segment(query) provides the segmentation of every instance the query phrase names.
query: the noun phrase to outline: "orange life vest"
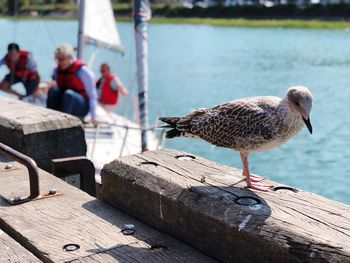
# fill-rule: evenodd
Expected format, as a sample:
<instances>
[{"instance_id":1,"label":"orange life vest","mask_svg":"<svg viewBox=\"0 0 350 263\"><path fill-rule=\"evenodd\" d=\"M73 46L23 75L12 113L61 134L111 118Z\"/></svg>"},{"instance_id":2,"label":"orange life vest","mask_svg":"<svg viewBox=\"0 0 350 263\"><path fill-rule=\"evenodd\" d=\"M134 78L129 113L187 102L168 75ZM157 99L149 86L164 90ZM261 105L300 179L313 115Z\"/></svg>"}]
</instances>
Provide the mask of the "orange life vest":
<instances>
[{"instance_id":1,"label":"orange life vest","mask_svg":"<svg viewBox=\"0 0 350 263\"><path fill-rule=\"evenodd\" d=\"M106 77L102 84L100 97L99 101L104 104L108 104L113 105L117 104L119 95L118 90L115 91L111 89L110 82L117 76L113 74L110 74L110 75Z\"/></svg>"},{"instance_id":2,"label":"orange life vest","mask_svg":"<svg viewBox=\"0 0 350 263\"><path fill-rule=\"evenodd\" d=\"M7 66L11 72L14 72L15 76L25 78L28 80L30 80L38 78L39 76L37 71L33 71L28 69L26 69L27 59L28 61L29 52L27 51L22 50L21 49L19 58L16 64L14 64L11 60L9 55L7 54L5 57L5 62Z\"/></svg>"},{"instance_id":3,"label":"orange life vest","mask_svg":"<svg viewBox=\"0 0 350 263\"><path fill-rule=\"evenodd\" d=\"M81 60L75 60L69 67L63 70L58 68L57 67L57 72L56 81L60 89L63 90L71 89L80 94L84 97L87 97L87 94L85 90L83 82L79 78L76 73L84 64Z\"/></svg>"}]
</instances>

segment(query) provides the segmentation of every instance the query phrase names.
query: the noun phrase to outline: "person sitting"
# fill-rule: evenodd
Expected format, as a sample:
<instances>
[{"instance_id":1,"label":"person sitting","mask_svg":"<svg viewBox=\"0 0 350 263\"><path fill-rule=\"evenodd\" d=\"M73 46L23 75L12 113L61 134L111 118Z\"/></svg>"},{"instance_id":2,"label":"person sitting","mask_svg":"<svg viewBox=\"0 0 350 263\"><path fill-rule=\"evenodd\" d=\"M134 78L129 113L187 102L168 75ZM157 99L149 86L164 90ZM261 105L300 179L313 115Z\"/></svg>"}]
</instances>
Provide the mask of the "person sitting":
<instances>
[{"instance_id":1,"label":"person sitting","mask_svg":"<svg viewBox=\"0 0 350 263\"><path fill-rule=\"evenodd\" d=\"M94 74L91 69L86 66L81 60L75 58L73 52L73 48L68 44L63 43L58 46L54 52L57 65L53 72L53 78L57 87L49 88L47 102L47 108L50 108L74 115L83 120L86 115L90 112L92 122L96 122L96 115L97 93L95 86L95 79Z\"/></svg>"},{"instance_id":2,"label":"person sitting","mask_svg":"<svg viewBox=\"0 0 350 263\"><path fill-rule=\"evenodd\" d=\"M26 92L25 96L31 95L36 92L37 89L40 82L40 77L37 70L37 65L31 53L25 50L21 50L18 44L14 43L10 43L7 48L7 53L0 61L0 66L6 64L10 71L0 83L0 89L8 93L12 94L16 96L20 99L24 97L22 94L16 91L11 88L12 85L20 82L24 85Z\"/></svg>"},{"instance_id":3,"label":"person sitting","mask_svg":"<svg viewBox=\"0 0 350 263\"><path fill-rule=\"evenodd\" d=\"M100 66L101 77L97 83L97 87L99 91L99 104L108 112L112 112L117 104L118 102L119 93L124 96L127 96L129 93L127 89L126 89L121 81L118 76L112 73L108 64L104 63Z\"/></svg>"}]
</instances>

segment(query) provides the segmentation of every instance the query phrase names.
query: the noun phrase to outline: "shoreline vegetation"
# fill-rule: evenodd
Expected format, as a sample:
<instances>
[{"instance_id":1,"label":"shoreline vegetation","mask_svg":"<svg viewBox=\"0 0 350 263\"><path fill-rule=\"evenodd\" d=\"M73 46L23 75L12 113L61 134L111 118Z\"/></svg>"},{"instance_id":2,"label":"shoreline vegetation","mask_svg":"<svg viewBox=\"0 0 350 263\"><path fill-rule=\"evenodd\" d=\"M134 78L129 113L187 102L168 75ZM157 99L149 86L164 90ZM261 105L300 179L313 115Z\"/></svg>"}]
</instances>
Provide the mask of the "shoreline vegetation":
<instances>
[{"instance_id":1,"label":"shoreline vegetation","mask_svg":"<svg viewBox=\"0 0 350 263\"><path fill-rule=\"evenodd\" d=\"M319 29L323 28L328 29L350 29L350 4L336 4L327 6L317 5L298 7L294 5L282 5L270 7L258 6L237 6L229 7L217 6L205 8L194 8L190 9L179 7L173 7L158 4L152 7L152 18L150 23L192 24L198 24L218 26L239 27L257 27L300 28ZM77 14L76 5L66 4L64 5L41 5L37 6L33 5L21 9L17 16L1 16L2 18L13 19L49 19L58 20L62 19L67 20L76 18ZM128 4L113 5L114 12L118 22L131 22L132 7Z\"/></svg>"}]
</instances>

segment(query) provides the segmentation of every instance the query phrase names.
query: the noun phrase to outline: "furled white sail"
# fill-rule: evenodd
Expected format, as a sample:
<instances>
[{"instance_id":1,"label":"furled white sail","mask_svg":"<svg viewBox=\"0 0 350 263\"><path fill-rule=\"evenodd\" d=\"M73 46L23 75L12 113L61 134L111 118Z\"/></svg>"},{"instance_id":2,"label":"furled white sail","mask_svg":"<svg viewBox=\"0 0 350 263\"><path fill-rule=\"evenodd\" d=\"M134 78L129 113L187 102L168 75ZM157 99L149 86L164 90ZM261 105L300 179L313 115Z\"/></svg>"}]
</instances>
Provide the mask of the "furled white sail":
<instances>
[{"instance_id":1,"label":"furled white sail","mask_svg":"<svg viewBox=\"0 0 350 263\"><path fill-rule=\"evenodd\" d=\"M82 19L83 23L82 31L84 42L95 45L110 48L122 53L123 53L123 49L117 28L117 26L112 9L112 5L110 0L82 0L85 1L83 13L84 18Z\"/></svg>"}]
</instances>

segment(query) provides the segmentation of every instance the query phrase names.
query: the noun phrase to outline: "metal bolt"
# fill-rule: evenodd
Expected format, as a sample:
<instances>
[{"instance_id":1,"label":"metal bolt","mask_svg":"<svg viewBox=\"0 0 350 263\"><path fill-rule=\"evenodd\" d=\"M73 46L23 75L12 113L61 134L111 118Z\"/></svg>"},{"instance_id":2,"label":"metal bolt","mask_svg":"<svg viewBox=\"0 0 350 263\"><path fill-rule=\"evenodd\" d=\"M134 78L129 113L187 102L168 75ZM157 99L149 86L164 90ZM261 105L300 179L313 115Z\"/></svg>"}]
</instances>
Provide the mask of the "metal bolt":
<instances>
[{"instance_id":1,"label":"metal bolt","mask_svg":"<svg viewBox=\"0 0 350 263\"><path fill-rule=\"evenodd\" d=\"M21 199L21 196L15 196L13 199L14 202L18 202L21 201L22 197Z\"/></svg>"},{"instance_id":2,"label":"metal bolt","mask_svg":"<svg viewBox=\"0 0 350 263\"><path fill-rule=\"evenodd\" d=\"M125 235L133 235L135 232L136 231L135 226L134 224L125 224L123 229L120 231Z\"/></svg>"},{"instance_id":3,"label":"metal bolt","mask_svg":"<svg viewBox=\"0 0 350 263\"><path fill-rule=\"evenodd\" d=\"M55 195L57 192L58 191L54 188L53 188L49 190L48 194L51 195Z\"/></svg>"},{"instance_id":4,"label":"metal bolt","mask_svg":"<svg viewBox=\"0 0 350 263\"><path fill-rule=\"evenodd\" d=\"M67 244L63 246L63 249L68 252L74 251L79 249L81 247L77 244Z\"/></svg>"},{"instance_id":5,"label":"metal bolt","mask_svg":"<svg viewBox=\"0 0 350 263\"><path fill-rule=\"evenodd\" d=\"M12 164L6 164L5 169L11 169L13 167Z\"/></svg>"}]
</instances>

